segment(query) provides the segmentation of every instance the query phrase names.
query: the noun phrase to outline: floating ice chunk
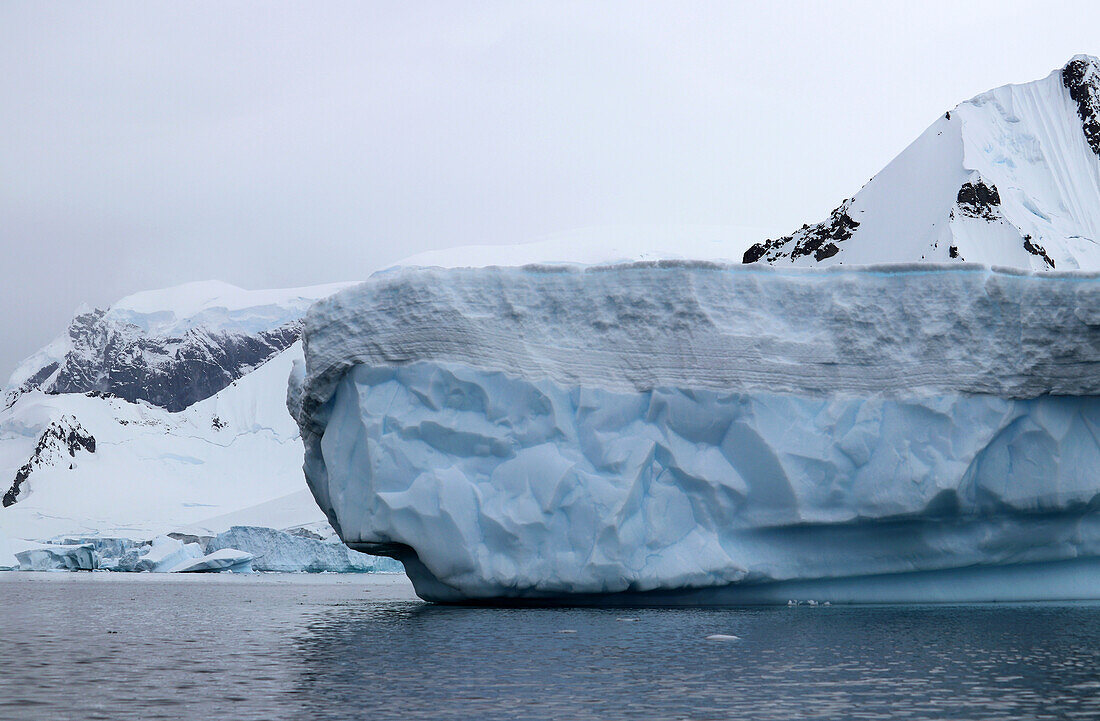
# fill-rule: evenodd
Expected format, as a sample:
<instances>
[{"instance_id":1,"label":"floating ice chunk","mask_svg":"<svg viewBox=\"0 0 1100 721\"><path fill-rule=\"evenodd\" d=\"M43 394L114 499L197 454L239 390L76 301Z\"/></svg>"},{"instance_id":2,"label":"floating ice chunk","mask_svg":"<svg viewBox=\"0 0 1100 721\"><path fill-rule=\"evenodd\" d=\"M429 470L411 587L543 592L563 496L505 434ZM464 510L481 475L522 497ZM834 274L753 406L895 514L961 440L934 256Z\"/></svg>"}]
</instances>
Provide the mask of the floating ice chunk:
<instances>
[{"instance_id":1,"label":"floating ice chunk","mask_svg":"<svg viewBox=\"0 0 1100 721\"><path fill-rule=\"evenodd\" d=\"M735 635L721 634L712 634L705 637L705 640L710 641L724 642L741 640L739 639L741 638Z\"/></svg>"},{"instance_id":2,"label":"floating ice chunk","mask_svg":"<svg viewBox=\"0 0 1100 721\"><path fill-rule=\"evenodd\" d=\"M115 570L126 571L166 572L184 562L205 555L202 546L197 543L185 543L167 536L157 536L149 545L136 548L124 553L117 564Z\"/></svg>"},{"instance_id":3,"label":"floating ice chunk","mask_svg":"<svg viewBox=\"0 0 1100 721\"><path fill-rule=\"evenodd\" d=\"M337 572L344 573L367 572L401 572L401 566L396 560L359 553L350 549L337 539L334 543L264 527L248 526L234 526L227 531L219 534L207 544L207 551L230 548L250 553L254 556L252 568L259 571L298 572Z\"/></svg>"},{"instance_id":4,"label":"floating ice chunk","mask_svg":"<svg viewBox=\"0 0 1100 721\"><path fill-rule=\"evenodd\" d=\"M203 572L216 572L227 571L235 573L249 573L253 572L251 564L254 555L236 549L224 548L198 558L185 561L175 567L171 568L169 572L176 573Z\"/></svg>"},{"instance_id":5,"label":"floating ice chunk","mask_svg":"<svg viewBox=\"0 0 1100 721\"><path fill-rule=\"evenodd\" d=\"M64 536L53 539L49 542L67 545L92 544L99 556L99 568L106 570L118 570L118 564L129 552L131 557L136 559L141 552L148 549L148 544L128 538L105 536L82 536L72 537ZM140 551L135 551L138 547L142 547Z\"/></svg>"},{"instance_id":6,"label":"floating ice chunk","mask_svg":"<svg viewBox=\"0 0 1100 721\"><path fill-rule=\"evenodd\" d=\"M92 543L67 545L55 544L35 544L29 548L19 551L15 554L19 565L19 570L30 571L61 570L96 570L99 566L99 558Z\"/></svg>"}]
</instances>

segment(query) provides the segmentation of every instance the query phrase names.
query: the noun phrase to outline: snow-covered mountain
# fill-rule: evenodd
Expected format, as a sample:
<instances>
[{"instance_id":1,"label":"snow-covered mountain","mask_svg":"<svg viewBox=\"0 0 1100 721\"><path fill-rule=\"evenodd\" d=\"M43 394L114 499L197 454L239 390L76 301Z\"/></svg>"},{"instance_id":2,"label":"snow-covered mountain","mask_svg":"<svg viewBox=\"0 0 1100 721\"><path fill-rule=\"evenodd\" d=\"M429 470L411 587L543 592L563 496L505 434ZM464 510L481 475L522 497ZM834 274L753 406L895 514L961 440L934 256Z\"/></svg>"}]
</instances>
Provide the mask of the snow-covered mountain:
<instances>
[{"instance_id":1,"label":"snow-covered mountain","mask_svg":"<svg viewBox=\"0 0 1100 721\"><path fill-rule=\"evenodd\" d=\"M103 310L79 310L65 334L27 360L13 374L0 409L0 537L43 540L61 537L147 539L173 531L207 538L237 525L302 530L312 543L331 533L302 479L300 434L285 408L285 383L294 360L301 357L301 317L311 303L348 285L340 284L282 290L246 291L224 283L206 282L132 295Z\"/></svg>"},{"instance_id":2,"label":"snow-covered mountain","mask_svg":"<svg viewBox=\"0 0 1100 721\"><path fill-rule=\"evenodd\" d=\"M5 405L10 406L22 394L35 389L54 394L94 392L118 396L132 402L143 400L169 411L179 411L218 392L242 376L293 345L300 333L299 319L313 301L339 290L344 284L282 290L246 291L224 283L211 281L140 293L124 298L105 310L95 309L79 311L64 334L20 365L9 381Z\"/></svg>"},{"instance_id":3,"label":"snow-covered mountain","mask_svg":"<svg viewBox=\"0 0 1100 721\"><path fill-rule=\"evenodd\" d=\"M853 197L842 202L825 221L800 228L788 236L756 243L745 252L743 261L801 265L868 264L895 262L971 262L1034 269L1100 269L1100 59L1081 55L1040 81L998 88L982 94L945 113Z\"/></svg>"}]
</instances>

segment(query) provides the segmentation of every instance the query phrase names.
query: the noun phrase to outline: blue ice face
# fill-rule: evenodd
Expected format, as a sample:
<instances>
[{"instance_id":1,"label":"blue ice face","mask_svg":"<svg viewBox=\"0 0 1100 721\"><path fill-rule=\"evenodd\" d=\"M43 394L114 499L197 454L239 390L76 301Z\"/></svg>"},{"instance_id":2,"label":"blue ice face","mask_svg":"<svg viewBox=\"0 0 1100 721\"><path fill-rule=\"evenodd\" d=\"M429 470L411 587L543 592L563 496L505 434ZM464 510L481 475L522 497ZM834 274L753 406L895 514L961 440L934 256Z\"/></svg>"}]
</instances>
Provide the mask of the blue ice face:
<instances>
[{"instance_id":1,"label":"blue ice face","mask_svg":"<svg viewBox=\"0 0 1100 721\"><path fill-rule=\"evenodd\" d=\"M664 388L637 394L562 387L550 381L532 382L463 367L418 363L397 369L357 367L338 385L318 458L326 470L326 492L347 542L399 544L413 548L430 579L475 596L539 593L598 593L723 586L731 583L802 580L940 569L953 566L1070 558L1100 551L1100 525L1080 514L1098 490L1100 402L1093 398L1054 397L1020 400L964 396L901 400L880 397L827 399L771 394L732 394Z\"/></svg>"}]
</instances>

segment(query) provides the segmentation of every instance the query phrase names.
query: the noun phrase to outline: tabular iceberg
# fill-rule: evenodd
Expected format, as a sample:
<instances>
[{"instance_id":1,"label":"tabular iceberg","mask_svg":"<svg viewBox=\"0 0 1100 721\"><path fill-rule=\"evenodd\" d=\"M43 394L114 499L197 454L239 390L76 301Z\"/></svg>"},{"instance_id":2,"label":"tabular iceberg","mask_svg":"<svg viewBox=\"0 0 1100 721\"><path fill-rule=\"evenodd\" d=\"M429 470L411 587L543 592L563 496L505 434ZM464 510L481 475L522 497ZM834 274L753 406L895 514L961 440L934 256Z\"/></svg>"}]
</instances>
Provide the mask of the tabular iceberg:
<instances>
[{"instance_id":1,"label":"tabular iceberg","mask_svg":"<svg viewBox=\"0 0 1100 721\"><path fill-rule=\"evenodd\" d=\"M841 601L1100 597L1100 278L1088 273L1034 274L965 264L778 270L770 267L664 262L598 267L544 267L393 271L315 304L305 319L305 363L293 372L287 402L303 433L307 482L334 527L353 549L399 557L423 598L443 601L500 598L556 598L669 602L772 602L800 596Z\"/></svg>"}]
</instances>

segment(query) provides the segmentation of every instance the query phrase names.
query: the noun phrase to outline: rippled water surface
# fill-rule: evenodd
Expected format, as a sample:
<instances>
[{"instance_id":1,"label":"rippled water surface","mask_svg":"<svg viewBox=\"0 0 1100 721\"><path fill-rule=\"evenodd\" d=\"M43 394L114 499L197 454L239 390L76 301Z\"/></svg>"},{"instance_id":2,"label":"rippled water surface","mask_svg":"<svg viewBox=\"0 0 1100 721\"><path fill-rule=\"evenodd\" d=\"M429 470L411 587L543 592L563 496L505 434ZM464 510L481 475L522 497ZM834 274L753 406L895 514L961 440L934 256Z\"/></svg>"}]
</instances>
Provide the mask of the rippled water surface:
<instances>
[{"instance_id":1,"label":"rippled water surface","mask_svg":"<svg viewBox=\"0 0 1100 721\"><path fill-rule=\"evenodd\" d=\"M363 719L632 718L713 719L1100 718L1100 605L869 607L809 607L753 609L494 609L434 607L417 601L404 577L259 575L251 576L192 576L0 573L0 719ZM706 641L713 634L737 636L737 640Z\"/></svg>"}]
</instances>

